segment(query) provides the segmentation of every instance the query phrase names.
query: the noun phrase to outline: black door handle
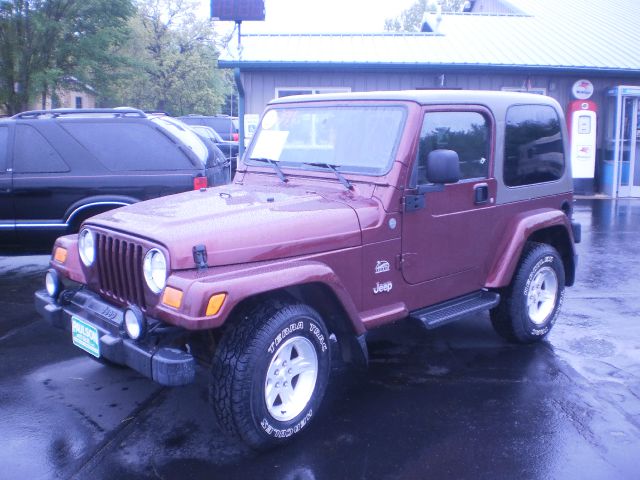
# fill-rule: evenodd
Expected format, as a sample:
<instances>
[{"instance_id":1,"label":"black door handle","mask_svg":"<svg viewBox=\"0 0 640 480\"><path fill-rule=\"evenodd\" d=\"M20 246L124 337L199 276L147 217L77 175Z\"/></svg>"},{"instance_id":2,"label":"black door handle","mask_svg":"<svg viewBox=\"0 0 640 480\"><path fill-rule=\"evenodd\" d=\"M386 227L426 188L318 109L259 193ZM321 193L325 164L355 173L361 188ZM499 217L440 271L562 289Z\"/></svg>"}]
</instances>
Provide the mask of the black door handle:
<instances>
[{"instance_id":1,"label":"black door handle","mask_svg":"<svg viewBox=\"0 0 640 480\"><path fill-rule=\"evenodd\" d=\"M484 204L488 202L489 194L488 185L483 183L484 184L478 184L474 186L474 204L479 205Z\"/></svg>"}]
</instances>

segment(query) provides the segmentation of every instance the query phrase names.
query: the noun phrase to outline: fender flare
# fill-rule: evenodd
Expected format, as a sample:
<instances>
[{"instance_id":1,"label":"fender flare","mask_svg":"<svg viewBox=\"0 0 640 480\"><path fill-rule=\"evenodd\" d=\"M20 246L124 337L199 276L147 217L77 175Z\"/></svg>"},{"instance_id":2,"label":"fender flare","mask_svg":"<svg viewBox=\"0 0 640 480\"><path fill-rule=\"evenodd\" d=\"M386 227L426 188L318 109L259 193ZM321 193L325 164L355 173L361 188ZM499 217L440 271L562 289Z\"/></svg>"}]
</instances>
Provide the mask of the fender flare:
<instances>
[{"instance_id":1,"label":"fender flare","mask_svg":"<svg viewBox=\"0 0 640 480\"><path fill-rule=\"evenodd\" d=\"M564 229L571 240L572 255L571 262L573 262L574 252L571 222L563 211L555 209L541 209L533 211L524 212L514 217L505 230L507 232L512 232L512 234L504 237L500 245L496 250L496 254L488 271L487 280L485 284L485 288L500 288L509 284L518 264L526 242L536 232L553 227L560 227Z\"/></svg>"},{"instance_id":2,"label":"fender flare","mask_svg":"<svg viewBox=\"0 0 640 480\"><path fill-rule=\"evenodd\" d=\"M366 330L361 320L356 306L349 292L345 287L336 273L327 265L321 262L310 260L295 261L287 260L274 264L273 262L257 264L238 265L236 269L232 267L213 268L214 272L199 272L194 275L193 271L178 272L171 275L167 281L167 285L184 291L183 307L178 313L173 308L158 304L156 313L159 318L190 330L200 330L216 328L223 324L239 304L250 298L289 288L316 283L324 285L333 293L344 310L356 336L363 334ZM226 293L227 297L220 311L214 316L203 316L210 296L217 293Z\"/></svg>"}]
</instances>

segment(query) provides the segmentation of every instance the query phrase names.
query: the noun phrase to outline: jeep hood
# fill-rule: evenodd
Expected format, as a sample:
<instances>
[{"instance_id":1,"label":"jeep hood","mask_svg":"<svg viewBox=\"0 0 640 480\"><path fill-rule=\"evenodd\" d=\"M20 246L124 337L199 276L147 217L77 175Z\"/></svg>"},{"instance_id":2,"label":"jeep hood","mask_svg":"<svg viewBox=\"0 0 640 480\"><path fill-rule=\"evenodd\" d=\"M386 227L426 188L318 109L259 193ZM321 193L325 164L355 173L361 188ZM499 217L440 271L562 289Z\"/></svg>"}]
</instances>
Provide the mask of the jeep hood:
<instances>
[{"instance_id":1,"label":"jeep hood","mask_svg":"<svg viewBox=\"0 0 640 480\"><path fill-rule=\"evenodd\" d=\"M231 185L163 197L112 210L91 218L87 223L111 230L145 238L166 247L170 254L171 268L177 270L195 268L192 250L195 245L205 245L208 255L208 266L217 266L298 256L357 246L361 244L361 230L355 209L360 201L371 207L372 200L337 191L316 192L303 187L254 185Z\"/></svg>"}]
</instances>

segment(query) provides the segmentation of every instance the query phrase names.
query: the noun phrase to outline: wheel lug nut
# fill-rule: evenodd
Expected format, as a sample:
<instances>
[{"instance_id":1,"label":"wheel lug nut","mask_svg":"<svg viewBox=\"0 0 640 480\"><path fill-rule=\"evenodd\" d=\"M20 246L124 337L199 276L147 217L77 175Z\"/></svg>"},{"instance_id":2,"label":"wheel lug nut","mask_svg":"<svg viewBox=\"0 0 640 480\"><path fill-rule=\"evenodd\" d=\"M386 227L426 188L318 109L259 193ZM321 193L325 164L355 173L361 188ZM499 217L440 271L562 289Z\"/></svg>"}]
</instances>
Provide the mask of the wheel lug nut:
<instances>
[{"instance_id":1,"label":"wheel lug nut","mask_svg":"<svg viewBox=\"0 0 640 480\"><path fill-rule=\"evenodd\" d=\"M286 380L283 384L284 387L287 387L288 382L287 384Z\"/></svg>"},{"instance_id":2,"label":"wheel lug nut","mask_svg":"<svg viewBox=\"0 0 640 480\"><path fill-rule=\"evenodd\" d=\"M283 363L283 366L287 367L285 366L287 366L287 362L285 360Z\"/></svg>"},{"instance_id":3,"label":"wheel lug nut","mask_svg":"<svg viewBox=\"0 0 640 480\"><path fill-rule=\"evenodd\" d=\"M275 386L277 387L275 388L280 388L280 382L277 382Z\"/></svg>"},{"instance_id":4,"label":"wheel lug nut","mask_svg":"<svg viewBox=\"0 0 640 480\"><path fill-rule=\"evenodd\" d=\"M292 369L288 369L287 373L290 374L292 373Z\"/></svg>"},{"instance_id":5,"label":"wheel lug nut","mask_svg":"<svg viewBox=\"0 0 640 480\"><path fill-rule=\"evenodd\" d=\"M279 370L276 369L274 373L275 375L279 375Z\"/></svg>"}]
</instances>

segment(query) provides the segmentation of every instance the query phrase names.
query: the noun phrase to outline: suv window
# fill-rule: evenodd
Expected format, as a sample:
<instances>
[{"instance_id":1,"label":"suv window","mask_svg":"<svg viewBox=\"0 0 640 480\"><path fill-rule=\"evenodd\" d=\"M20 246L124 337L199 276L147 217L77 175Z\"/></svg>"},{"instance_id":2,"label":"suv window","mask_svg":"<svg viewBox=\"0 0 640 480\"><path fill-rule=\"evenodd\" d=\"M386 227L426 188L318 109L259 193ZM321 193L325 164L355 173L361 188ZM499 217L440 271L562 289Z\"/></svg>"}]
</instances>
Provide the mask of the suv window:
<instances>
[{"instance_id":1,"label":"suv window","mask_svg":"<svg viewBox=\"0 0 640 480\"><path fill-rule=\"evenodd\" d=\"M191 169L193 166L186 154L179 149L171 140L154 127L139 123L128 123L124 129L122 125L112 123L66 122L64 128L105 166L112 171L169 170Z\"/></svg>"},{"instance_id":2,"label":"suv window","mask_svg":"<svg viewBox=\"0 0 640 480\"><path fill-rule=\"evenodd\" d=\"M0 127L0 173L6 170L7 166L6 155L7 157L8 137L8 128L3 126L4 127Z\"/></svg>"},{"instance_id":3,"label":"suv window","mask_svg":"<svg viewBox=\"0 0 640 480\"><path fill-rule=\"evenodd\" d=\"M13 172L18 173L56 173L69 171L69 167L64 161L58 153L40 133L33 127L29 125L17 125L16 129Z\"/></svg>"},{"instance_id":4,"label":"suv window","mask_svg":"<svg viewBox=\"0 0 640 480\"><path fill-rule=\"evenodd\" d=\"M425 116L421 132L418 157L417 184L429 183L426 177L426 160L429 153L437 149L446 149L455 151L458 155L460 164L461 179L484 178L488 176L490 144L489 127L486 117L479 112L461 111L449 111L447 112L428 112Z\"/></svg>"},{"instance_id":5,"label":"suv window","mask_svg":"<svg viewBox=\"0 0 640 480\"><path fill-rule=\"evenodd\" d=\"M233 136L238 132L238 127L232 117L226 116L182 116L178 119L189 125L198 125L207 126L214 129L224 140L233 140Z\"/></svg>"},{"instance_id":6,"label":"suv window","mask_svg":"<svg viewBox=\"0 0 640 480\"><path fill-rule=\"evenodd\" d=\"M552 107L541 105L519 105L508 108L506 119L504 165L504 181L507 186L519 186L558 180L563 175L565 162L562 135L558 115Z\"/></svg>"}]
</instances>

